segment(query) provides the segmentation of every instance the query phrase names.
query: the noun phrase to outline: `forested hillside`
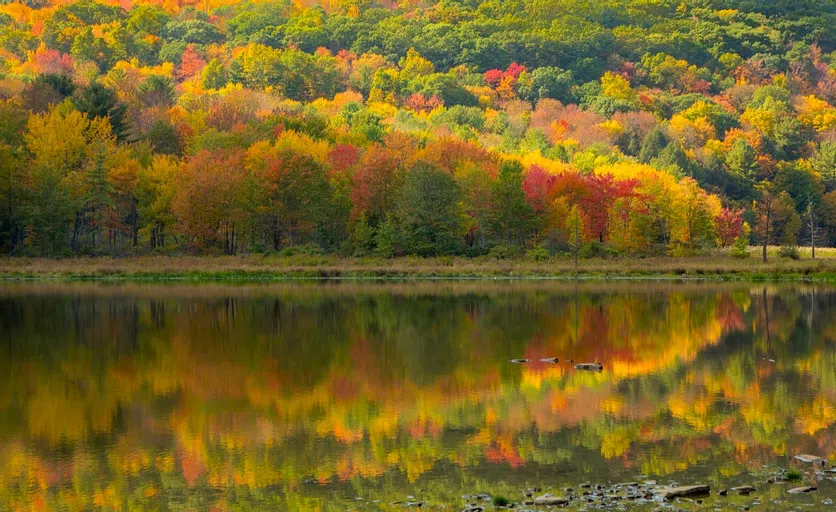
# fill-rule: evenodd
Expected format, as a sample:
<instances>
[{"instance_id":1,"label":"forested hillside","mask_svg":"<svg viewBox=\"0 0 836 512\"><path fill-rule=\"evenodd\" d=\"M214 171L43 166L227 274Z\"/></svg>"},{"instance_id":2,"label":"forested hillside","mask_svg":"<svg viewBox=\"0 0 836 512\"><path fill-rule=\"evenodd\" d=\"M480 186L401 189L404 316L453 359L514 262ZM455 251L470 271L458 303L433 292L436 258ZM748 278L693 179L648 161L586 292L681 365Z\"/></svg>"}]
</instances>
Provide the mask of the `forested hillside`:
<instances>
[{"instance_id":1,"label":"forested hillside","mask_svg":"<svg viewBox=\"0 0 836 512\"><path fill-rule=\"evenodd\" d=\"M355 256L524 254L540 259L555 254L688 255L734 246L739 255L750 240L787 246L836 243L836 0L444 0L440 2L344 0L316 2L206 0L202 1L119 2L30 0L0 4L0 248L7 254L61 256L76 254L326 252Z\"/></svg>"}]
</instances>

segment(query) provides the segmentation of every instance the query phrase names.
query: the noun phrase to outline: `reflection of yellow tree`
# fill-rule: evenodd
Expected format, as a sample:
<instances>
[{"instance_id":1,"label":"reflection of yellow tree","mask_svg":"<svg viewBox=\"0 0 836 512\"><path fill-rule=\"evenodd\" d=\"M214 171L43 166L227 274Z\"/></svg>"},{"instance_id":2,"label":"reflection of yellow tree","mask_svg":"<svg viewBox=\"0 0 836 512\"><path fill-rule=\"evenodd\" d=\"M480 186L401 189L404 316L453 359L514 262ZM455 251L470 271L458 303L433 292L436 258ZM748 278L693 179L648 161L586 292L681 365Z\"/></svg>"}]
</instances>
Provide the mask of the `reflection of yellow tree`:
<instances>
[{"instance_id":1,"label":"reflection of yellow tree","mask_svg":"<svg viewBox=\"0 0 836 512\"><path fill-rule=\"evenodd\" d=\"M786 451L793 436L818 436L836 422L834 407L835 354L817 342L802 357L788 357L769 367L747 347L722 356L720 364L700 364L700 358L730 330L755 326L748 335L757 349L779 352L790 343L795 323L804 310L793 295L770 288L768 332L762 293L677 291L660 295L639 291L617 294L580 294L575 315L575 300L545 295L522 301L516 296L451 300L438 310L431 299L397 297L369 300L323 314L320 309L336 306L315 298L275 309L267 298L263 309L249 309L234 302L199 302L184 309L174 301L162 321L145 305L138 306L138 349L129 356L99 353L76 346L64 353L57 370L35 357L16 366L19 375L2 399L8 408L18 399L25 423L13 425L21 440L0 444L0 504L16 508L36 496L44 503L74 504L68 508L124 508L126 503L144 503L161 494L194 487L263 489L282 485L287 506L317 508L292 486L308 476L321 481L379 477L396 468L413 482L444 460L462 468L488 461L514 466L572 460L581 449L655 475L679 471L731 448L736 459L719 470L730 475L758 456ZM539 358L571 352L576 360L604 359L604 373L576 372L566 365L539 364ZM293 352L327 318L342 318L317 351ZM439 347L421 347L431 336L444 341L443 371L429 372L421 360ZM35 440L53 447L73 443L72 461L64 467L35 448ZM781 372L804 376L805 395L782 383ZM99 461L91 437L113 435L104 460ZM443 314L443 321L428 331L409 317ZM536 362L523 366L496 364L520 353ZM14 490L21 481L38 483L26 496ZM551 437L560 441L554 450L541 447ZM124 330L115 317L110 332ZM218 344L205 341L220 332Z\"/></svg>"}]
</instances>

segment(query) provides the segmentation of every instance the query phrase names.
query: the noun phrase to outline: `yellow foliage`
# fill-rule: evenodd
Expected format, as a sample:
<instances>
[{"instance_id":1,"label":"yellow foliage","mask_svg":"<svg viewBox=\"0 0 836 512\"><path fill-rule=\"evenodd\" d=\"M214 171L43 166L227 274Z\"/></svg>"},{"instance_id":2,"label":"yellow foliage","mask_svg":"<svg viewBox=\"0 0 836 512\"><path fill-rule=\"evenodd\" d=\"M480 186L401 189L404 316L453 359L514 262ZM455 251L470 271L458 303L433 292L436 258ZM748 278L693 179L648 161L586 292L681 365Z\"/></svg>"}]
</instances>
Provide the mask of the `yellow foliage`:
<instances>
[{"instance_id":1,"label":"yellow foliage","mask_svg":"<svg viewBox=\"0 0 836 512\"><path fill-rule=\"evenodd\" d=\"M812 95L802 97L797 108L799 113L798 117L801 122L812 127L819 132L823 132L831 129L836 128L836 109L825 101L820 99Z\"/></svg>"},{"instance_id":2,"label":"yellow foliage","mask_svg":"<svg viewBox=\"0 0 836 512\"><path fill-rule=\"evenodd\" d=\"M622 76L611 72L606 72L601 79L601 93L606 96L617 99L628 101L634 101L638 94L632 89L628 80Z\"/></svg>"},{"instance_id":3,"label":"yellow foliage","mask_svg":"<svg viewBox=\"0 0 836 512\"><path fill-rule=\"evenodd\" d=\"M608 132L612 136L618 136L624 132L624 127L617 121L613 119L609 119L599 124L599 126Z\"/></svg>"}]
</instances>

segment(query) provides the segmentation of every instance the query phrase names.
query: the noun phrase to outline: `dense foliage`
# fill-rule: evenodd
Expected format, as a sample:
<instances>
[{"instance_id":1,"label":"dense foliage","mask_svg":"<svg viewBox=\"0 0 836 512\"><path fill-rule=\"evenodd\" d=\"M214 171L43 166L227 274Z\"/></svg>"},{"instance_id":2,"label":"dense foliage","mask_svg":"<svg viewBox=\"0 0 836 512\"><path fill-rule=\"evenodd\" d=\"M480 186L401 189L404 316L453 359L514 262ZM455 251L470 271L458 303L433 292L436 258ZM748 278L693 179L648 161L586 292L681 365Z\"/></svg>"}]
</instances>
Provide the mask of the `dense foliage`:
<instances>
[{"instance_id":1,"label":"dense foliage","mask_svg":"<svg viewBox=\"0 0 836 512\"><path fill-rule=\"evenodd\" d=\"M336 0L313 6L298 2L102 3L86 0L63 4L30 0L0 4L0 245L8 253L56 255L196 250L209 252L324 251L358 255L528 254L535 259L559 252L587 255L665 253L679 255L747 244L751 225L752 240L785 245L836 243L836 4L834 0L761 2L750 0L653 1L615 0L444 0L438 3Z\"/></svg>"}]
</instances>

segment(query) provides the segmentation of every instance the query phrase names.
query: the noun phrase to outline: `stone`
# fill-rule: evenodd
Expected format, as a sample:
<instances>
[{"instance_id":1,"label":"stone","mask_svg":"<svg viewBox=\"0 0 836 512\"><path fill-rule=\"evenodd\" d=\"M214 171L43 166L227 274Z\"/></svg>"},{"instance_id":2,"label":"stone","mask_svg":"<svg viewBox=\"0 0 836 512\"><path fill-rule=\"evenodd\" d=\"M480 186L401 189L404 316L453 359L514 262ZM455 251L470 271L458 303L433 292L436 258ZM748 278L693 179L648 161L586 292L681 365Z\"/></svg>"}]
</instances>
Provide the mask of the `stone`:
<instances>
[{"instance_id":1,"label":"stone","mask_svg":"<svg viewBox=\"0 0 836 512\"><path fill-rule=\"evenodd\" d=\"M463 512L483 512L484 510L484 508L479 506L475 506L473 507L469 507L463 510Z\"/></svg>"},{"instance_id":2,"label":"stone","mask_svg":"<svg viewBox=\"0 0 836 512\"><path fill-rule=\"evenodd\" d=\"M656 494L667 500L686 497L702 496L710 494L710 485L692 485L690 486L668 487L656 490Z\"/></svg>"},{"instance_id":3,"label":"stone","mask_svg":"<svg viewBox=\"0 0 836 512\"><path fill-rule=\"evenodd\" d=\"M550 363L558 363L559 361L559 359L555 357L553 358L544 358L540 359L541 362Z\"/></svg>"},{"instance_id":4,"label":"stone","mask_svg":"<svg viewBox=\"0 0 836 512\"><path fill-rule=\"evenodd\" d=\"M817 486L803 486L801 487L797 487L789 490L786 492L793 494L809 493L817 490Z\"/></svg>"},{"instance_id":5,"label":"stone","mask_svg":"<svg viewBox=\"0 0 836 512\"><path fill-rule=\"evenodd\" d=\"M563 497L558 496L546 495L535 498L534 503L535 505L550 506L564 506L569 504L569 500Z\"/></svg>"},{"instance_id":6,"label":"stone","mask_svg":"<svg viewBox=\"0 0 836 512\"><path fill-rule=\"evenodd\" d=\"M512 363L519 364L526 363L530 362L530 359L510 359L509 362Z\"/></svg>"},{"instance_id":7,"label":"stone","mask_svg":"<svg viewBox=\"0 0 836 512\"><path fill-rule=\"evenodd\" d=\"M799 454L793 458L802 462L814 464L819 465L826 465L826 459L818 456L807 454Z\"/></svg>"},{"instance_id":8,"label":"stone","mask_svg":"<svg viewBox=\"0 0 836 512\"><path fill-rule=\"evenodd\" d=\"M743 495L747 495L758 490L755 487L751 486L740 486L738 487L734 487L730 490L737 492L739 494Z\"/></svg>"},{"instance_id":9,"label":"stone","mask_svg":"<svg viewBox=\"0 0 836 512\"><path fill-rule=\"evenodd\" d=\"M574 368L578 370L591 371L603 371L603 364L597 362L595 363L580 363L575 365Z\"/></svg>"}]
</instances>

